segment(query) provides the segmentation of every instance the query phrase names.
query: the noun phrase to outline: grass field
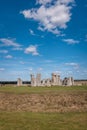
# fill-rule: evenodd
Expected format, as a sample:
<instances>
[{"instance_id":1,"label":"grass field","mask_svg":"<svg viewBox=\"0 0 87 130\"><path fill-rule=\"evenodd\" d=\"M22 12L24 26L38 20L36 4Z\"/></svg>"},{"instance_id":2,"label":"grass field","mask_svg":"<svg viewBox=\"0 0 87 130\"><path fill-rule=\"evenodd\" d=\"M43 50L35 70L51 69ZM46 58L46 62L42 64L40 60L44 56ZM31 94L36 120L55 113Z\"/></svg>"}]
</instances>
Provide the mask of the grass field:
<instances>
[{"instance_id":1,"label":"grass field","mask_svg":"<svg viewBox=\"0 0 87 130\"><path fill-rule=\"evenodd\" d=\"M60 86L56 87L36 87L32 88L28 87L15 87L9 86L7 87L0 87L0 130L87 130L87 86L81 86L63 87ZM33 111L33 112L30 111L34 110Z\"/></svg>"},{"instance_id":2,"label":"grass field","mask_svg":"<svg viewBox=\"0 0 87 130\"><path fill-rule=\"evenodd\" d=\"M0 130L87 130L87 113L77 113L79 112L75 113L37 113L21 112L0 112Z\"/></svg>"},{"instance_id":3,"label":"grass field","mask_svg":"<svg viewBox=\"0 0 87 130\"><path fill-rule=\"evenodd\" d=\"M47 87L23 87L25 86L21 87L17 87L7 86L3 86L5 87L0 87L0 92L9 93L17 93L15 94L19 93L17 94L22 93L43 93L47 92L45 93L49 92L53 92L51 93L56 92L71 92L76 91L74 92L83 91L87 91L87 86L70 86L72 87L66 86L61 86Z\"/></svg>"}]
</instances>

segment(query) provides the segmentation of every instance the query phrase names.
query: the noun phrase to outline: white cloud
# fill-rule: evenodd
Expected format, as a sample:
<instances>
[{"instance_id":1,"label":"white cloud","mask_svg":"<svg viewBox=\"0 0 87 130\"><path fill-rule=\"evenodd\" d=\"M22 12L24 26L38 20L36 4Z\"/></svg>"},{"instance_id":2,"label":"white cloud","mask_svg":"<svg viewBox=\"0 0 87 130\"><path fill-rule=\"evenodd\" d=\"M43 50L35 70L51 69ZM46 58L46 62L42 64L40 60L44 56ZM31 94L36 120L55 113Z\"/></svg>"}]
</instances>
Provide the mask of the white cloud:
<instances>
[{"instance_id":1,"label":"white cloud","mask_svg":"<svg viewBox=\"0 0 87 130\"><path fill-rule=\"evenodd\" d=\"M20 64L25 64L25 62L24 61L20 61Z\"/></svg>"},{"instance_id":2,"label":"white cloud","mask_svg":"<svg viewBox=\"0 0 87 130\"><path fill-rule=\"evenodd\" d=\"M29 67L29 71L32 71L33 70L32 66L30 69Z\"/></svg>"},{"instance_id":3,"label":"white cloud","mask_svg":"<svg viewBox=\"0 0 87 130\"><path fill-rule=\"evenodd\" d=\"M77 66L79 64L77 63L72 62L70 63L65 63L65 65L73 66Z\"/></svg>"},{"instance_id":4,"label":"white cloud","mask_svg":"<svg viewBox=\"0 0 87 130\"><path fill-rule=\"evenodd\" d=\"M24 70L31 71L33 70L32 66L31 68L24 68Z\"/></svg>"},{"instance_id":5,"label":"white cloud","mask_svg":"<svg viewBox=\"0 0 87 130\"><path fill-rule=\"evenodd\" d=\"M71 18L71 9L73 5L74 1L75 0L54 0L56 1L50 0L37 0L37 3L40 4L39 8L34 8L27 10L21 11L20 13L24 15L24 17L28 19L32 19L39 22L39 27L37 28L44 31L46 30L55 34L59 34L61 29L65 29L67 26L67 22L69 22ZM48 4L49 2L49 6Z\"/></svg>"},{"instance_id":6,"label":"white cloud","mask_svg":"<svg viewBox=\"0 0 87 130\"><path fill-rule=\"evenodd\" d=\"M74 67L74 69L79 69L79 64L77 63L72 62L70 63L65 63L65 65Z\"/></svg>"},{"instance_id":7,"label":"white cloud","mask_svg":"<svg viewBox=\"0 0 87 130\"><path fill-rule=\"evenodd\" d=\"M0 40L1 44L2 42L4 46L9 46L18 47L22 46L20 44L15 42L13 39L1 38Z\"/></svg>"},{"instance_id":8,"label":"white cloud","mask_svg":"<svg viewBox=\"0 0 87 130\"><path fill-rule=\"evenodd\" d=\"M16 47L11 50L17 51L15 50L19 51L22 51L24 49L20 47Z\"/></svg>"},{"instance_id":9,"label":"white cloud","mask_svg":"<svg viewBox=\"0 0 87 130\"><path fill-rule=\"evenodd\" d=\"M63 72L61 71L57 71L59 70L55 71L55 73L60 74Z\"/></svg>"},{"instance_id":10,"label":"white cloud","mask_svg":"<svg viewBox=\"0 0 87 130\"><path fill-rule=\"evenodd\" d=\"M44 69L41 67L37 69L39 70L37 71L42 71Z\"/></svg>"},{"instance_id":11,"label":"white cloud","mask_svg":"<svg viewBox=\"0 0 87 130\"><path fill-rule=\"evenodd\" d=\"M37 2L35 3L40 4L44 4L44 5L51 2L53 0L37 0Z\"/></svg>"},{"instance_id":12,"label":"white cloud","mask_svg":"<svg viewBox=\"0 0 87 130\"><path fill-rule=\"evenodd\" d=\"M55 62L52 60L44 60L44 62L49 63Z\"/></svg>"},{"instance_id":13,"label":"white cloud","mask_svg":"<svg viewBox=\"0 0 87 130\"><path fill-rule=\"evenodd\" d=\"M29 30L29 31L31 35L35 35L34 31L30 29Z\"/></svg>"},{"instance_id":14,"label":"white cloud","mask_svg":"<svg viewBox=\"0 0 87 130\"><path fill-rule=\"evenodd\" d=\"M0 71L4 71L6 69L4 68L0 68Z\"/></svg>"},{"instance_id":15,"label":"white cloud","mask_svg":"<svg viewBox=\"0 0 87 130\"><path fill-rule=\"evenodd\" d=\"M8 50L0 50L0 54L1 53L5 54L8 53Z\"/></svg>"},{"instance_id":16,"label":"white cloud","mask_svg":"<svg viewBox=\"0 0 87 130\"><path fill-rule=\"evenodd\" d=\"M12 55L8 55L4 57L8 59L10 59L14 57Z\"/></svg>"},{"instance_id":17,"label":"white cloud","mask_svg":"<svg viewBox=\"0 0 87 130\"><path fill-rule=\"evenodd\" d=\"M63 39L63 41L69 44L78 44L80 41L72 39Z\"/></svg>"},{"instance_id":18,"label":"white cloud","mask_svg":"<svg viewBox=\"0 0 87 130\"><path fill-rule=\"evenodd\" d=\"M27 54L38 55L39 55L38 51L37 50L37 46L36 45L34 46L35 45L30 45L29 47L25 49L25 53Z\"/></svg>"},{"instance_id":19,"label":"white cloud","mask_svg":"<svg viewBox=\"0 0 87 130\"><path fill-rule=\"evenodd\" d=\"M74 5L75 1L73 0L57 0L58 3L63 4L68 4L73 3Z\"/></svg>"}]
</instances>

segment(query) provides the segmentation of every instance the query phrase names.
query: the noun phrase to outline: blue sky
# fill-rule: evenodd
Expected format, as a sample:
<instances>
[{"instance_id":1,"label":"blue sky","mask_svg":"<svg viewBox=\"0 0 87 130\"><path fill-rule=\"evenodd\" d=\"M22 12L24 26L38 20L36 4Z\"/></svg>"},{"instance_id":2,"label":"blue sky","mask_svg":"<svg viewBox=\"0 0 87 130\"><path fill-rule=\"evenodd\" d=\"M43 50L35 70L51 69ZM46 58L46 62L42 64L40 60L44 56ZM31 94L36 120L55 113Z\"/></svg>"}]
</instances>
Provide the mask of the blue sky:
<instances>
[{"instance_id":1,"label":"blue sky","mask_svg":"<svg viewBox=\"0 0 87 130\"><path fill-rule=\"evenodd\" d=\"M43 78L51 77L51 73L54 72L58 73L62 76L60 77L63 78L66 76L73 76L75 80L76 79L87 79L87 0L31 0L18 0L7 0L9 1L4 0L0 2L0 80L17 80L18 76L24 80L30 80L30 73L41 73Z\"/></svg>"}]
</instances>

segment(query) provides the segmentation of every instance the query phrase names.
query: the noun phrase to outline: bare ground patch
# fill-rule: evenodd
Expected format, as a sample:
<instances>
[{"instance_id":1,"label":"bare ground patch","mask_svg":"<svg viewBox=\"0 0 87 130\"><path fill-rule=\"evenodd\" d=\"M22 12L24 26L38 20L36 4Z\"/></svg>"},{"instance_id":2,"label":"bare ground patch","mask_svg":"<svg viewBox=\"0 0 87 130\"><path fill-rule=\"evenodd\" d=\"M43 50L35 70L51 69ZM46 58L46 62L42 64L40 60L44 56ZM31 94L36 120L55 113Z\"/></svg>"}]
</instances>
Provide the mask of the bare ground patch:
<instances>
[{"instance_id":1,"label":"bare ground patch","mask_svg":"<svg viewBox=\"0 0 87 130\"><path fill-rule=\"evenodd\" d=\"M24 111L41 112L61 112L78 111L86 111L87 109L87 93L85 92L80 93L82 92L78 93L52 93L36 94L20 94L4 93L0 93L0 111Z\"/></svg>"}]
</instances>

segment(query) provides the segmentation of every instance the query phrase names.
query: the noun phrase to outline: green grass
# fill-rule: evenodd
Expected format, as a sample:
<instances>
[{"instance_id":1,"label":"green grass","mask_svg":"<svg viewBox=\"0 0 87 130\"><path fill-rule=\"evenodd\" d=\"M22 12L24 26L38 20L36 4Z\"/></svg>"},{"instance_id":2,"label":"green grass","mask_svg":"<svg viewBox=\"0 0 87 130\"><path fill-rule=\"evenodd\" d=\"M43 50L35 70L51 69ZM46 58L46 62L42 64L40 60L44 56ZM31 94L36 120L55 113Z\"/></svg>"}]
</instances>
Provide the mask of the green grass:
<instances>
[{"instance_id":1,"label":"green grass","mask_svg":"<svg viewBox=\"0 0 87 130\"><path fill-rule=\"evenodd\" d=\"M21 87L16 87L10 86L6 86L4 87L0 87L0 92L11 93L19 93L17 94L22 93L42 93L46 92L44 93L49 92L62 92L60 91L64 92L79 91L87 91L87 86L76 86L67 87L65 86L66 87L62 86L46 87L23 87L25 86Z\"/></svg>"},{"instance_id":2,"label":"green grass","mask_svg":"<svg viewBox=\"0 0 87 130\"><path fill-rule=\"evenodd\" d=\"M72 113L39 113L23 112L0 112L0 130L87 130L87 115L86 111L85 113L77 113L79 112L75 113L76 112Z\"/></svg>"}]
</instances>

